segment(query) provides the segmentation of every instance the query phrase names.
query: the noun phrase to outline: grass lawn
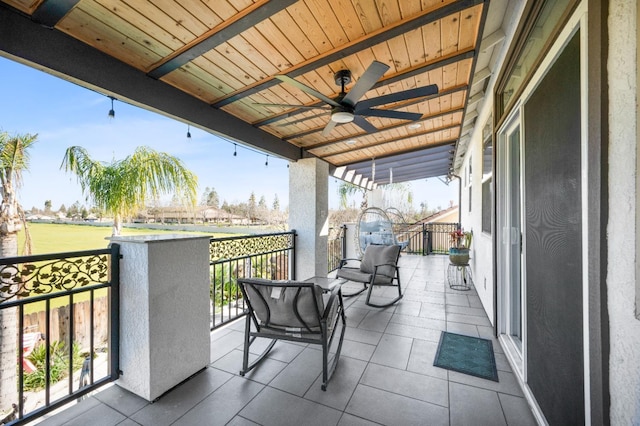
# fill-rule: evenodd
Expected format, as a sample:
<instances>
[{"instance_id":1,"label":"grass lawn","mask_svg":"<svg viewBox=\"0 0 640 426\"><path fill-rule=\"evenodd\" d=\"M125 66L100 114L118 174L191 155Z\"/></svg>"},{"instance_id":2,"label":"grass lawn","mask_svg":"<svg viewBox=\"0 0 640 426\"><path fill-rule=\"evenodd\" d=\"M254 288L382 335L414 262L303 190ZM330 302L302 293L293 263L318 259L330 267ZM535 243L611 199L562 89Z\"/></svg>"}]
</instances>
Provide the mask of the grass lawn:
<instances>
[{"instance_id":1,"label":"grass lawn","mask_svg":"<svg viewBox=\"0 0 640 426\"><path fill-rule=\"evenodd\" d=\"M57 253L106 248L110 242L104 238L111 237L112 228L108 226L99 226L64 224L48 223L29 223L28 225L33 247L33 254ZM179 233L201 235L213 235L201 232L171 231L152 229L123 228L122 235L167 234L174 234ZM28 314L45 310L45 301L25 305L25 313ZM50 300L51 309L69 304L69 297L61 297ZM89 293L82 293L74 296L74 301L80 302L89 299ZM19 233L19 251L22 252L24 243L24 230ZM97 297L107 294L105 289L95 293ZM214 237L224 237L232 234L215 234Z\"/></svg>"},{"instance_id":2,"label":"grass lawn","mask_svg":"<svg viewBox=\"0 0 640 426\"><path fill-rule=\"evenodd\" d=\"M109 226L100 226L65 224L48 223L29 223L28 225L31 236L33 247L33 254L42 254L106 248L110 242L104 238L111 237L112 228ZM133 235L154 234L173 234L180 233L202 235L208 235L201 232L171 231L152 229L123 228L122 233L123 236ZM19 249L22 255L24 241L24 231L19 232ZM226 234L215 234L214 237L222 237L227 236Z\"/></svg>"}]
</instances>

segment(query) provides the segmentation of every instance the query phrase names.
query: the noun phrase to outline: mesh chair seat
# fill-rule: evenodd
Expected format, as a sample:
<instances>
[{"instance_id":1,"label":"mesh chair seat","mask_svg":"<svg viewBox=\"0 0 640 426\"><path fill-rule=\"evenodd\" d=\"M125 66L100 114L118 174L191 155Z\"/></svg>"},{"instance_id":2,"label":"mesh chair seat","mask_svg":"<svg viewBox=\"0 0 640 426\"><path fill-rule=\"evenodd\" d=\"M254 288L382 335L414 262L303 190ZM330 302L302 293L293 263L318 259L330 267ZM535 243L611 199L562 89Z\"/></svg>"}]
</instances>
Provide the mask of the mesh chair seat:
<instances>
[{"instance_id":1,"label":"mesh chair seat","mask_svg":"<svg viewBox=\"0 0 640 426\"><path fill-rule=\"evenodd\" d=\"M401 247L397 245L367 245L362 259L345 259L341 260L339 268L336 273L336 277L344 280L363 284L363 288L354 293L343 295L346 297L350 297L360 294L368 289L367 297L365 303L370 306L379 307L384 307L392 305L400 300L403 296L402 294L399 273L399 269L397 265ZM397 287L398 292L398 296L389 302L384 304L378 304L371 301L372 291L374 285L381 286L392 286ZM356 267L346 265L354 263L359 265Z\"/></svg>"}]
</instances>

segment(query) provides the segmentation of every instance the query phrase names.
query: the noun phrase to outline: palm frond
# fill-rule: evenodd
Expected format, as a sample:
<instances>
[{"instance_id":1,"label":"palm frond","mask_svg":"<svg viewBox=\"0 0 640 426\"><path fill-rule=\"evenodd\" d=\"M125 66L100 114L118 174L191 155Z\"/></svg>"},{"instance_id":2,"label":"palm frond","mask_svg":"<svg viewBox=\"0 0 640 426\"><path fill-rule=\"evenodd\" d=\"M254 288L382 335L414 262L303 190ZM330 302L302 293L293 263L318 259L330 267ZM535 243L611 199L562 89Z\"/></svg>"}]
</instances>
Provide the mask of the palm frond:
<instances>
[{"instance_id":1,"label":"palm frond","mask_svg":"<svg viewBox=\"0 0 640 426\"><path fill-rule=\"evenodd\" d=\"M195 206L197 199L197 177L189 171L181 160L166 153L157 152L147 147L138 147L133 154L124 159L106 164L92 160L83 147L72 147L67 150L61 166L65 170L76 174L83 191L89 195L96 206L113 215L116 219L134 215L143 207L147 199L157 199L160 195L176 193L191 206Z\"/></svg>"}]
</instances>

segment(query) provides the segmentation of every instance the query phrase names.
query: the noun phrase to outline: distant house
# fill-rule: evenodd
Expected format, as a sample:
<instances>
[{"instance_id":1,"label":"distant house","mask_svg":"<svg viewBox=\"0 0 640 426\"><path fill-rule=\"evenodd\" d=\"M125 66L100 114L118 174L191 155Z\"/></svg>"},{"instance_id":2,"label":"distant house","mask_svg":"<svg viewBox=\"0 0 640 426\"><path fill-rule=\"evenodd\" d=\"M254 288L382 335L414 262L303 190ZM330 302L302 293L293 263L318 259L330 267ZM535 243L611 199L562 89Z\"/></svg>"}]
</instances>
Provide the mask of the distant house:
<instances>
[{"instance_id":1,"label":"distant house","mask_svg":"<svg viewBox=\"0 0 640 426\"><path fill-rule=\"evenodd\" d=\"M241 216L232 214L221 209L210 207L204 207L199 210L198 216L206 223L222 223L236 225L246 225L250 224L249 219Z\"/></svg>"},{"instance_id":2,"label":"distant house","mask_svg":"<svg viewBox=\"0 0 640 426\"><path fill-rule=\"evenodd\" d=\"M459 219L459 206L452 206L448 208L435 213L421 220L420 222L425 223L458 223Z\"/></svg>"}]
</instances>

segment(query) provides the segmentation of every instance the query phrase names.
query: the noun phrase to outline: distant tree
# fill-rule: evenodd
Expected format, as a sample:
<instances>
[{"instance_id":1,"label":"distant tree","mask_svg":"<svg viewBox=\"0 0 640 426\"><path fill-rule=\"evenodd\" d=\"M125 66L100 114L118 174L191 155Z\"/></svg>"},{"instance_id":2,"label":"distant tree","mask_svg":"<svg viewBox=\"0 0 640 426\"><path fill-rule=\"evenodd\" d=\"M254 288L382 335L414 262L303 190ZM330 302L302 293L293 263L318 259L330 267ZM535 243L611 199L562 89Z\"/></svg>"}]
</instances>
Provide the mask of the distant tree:
<instances>
[{"instance_id":1,"label":"distant tree","mask_svg":"<svg viewBox=\"0 0 640 426\"><path fill-rule=\"evenodd\" d=\"M229 213L231 212L230 207L226 200L224 200L221 209L224 211Z\"/></svg>"},{"instance_id":2,"label":"distant tree","mask_svg":"<svg viewBox=\"0 0 640 426\"><path fill-rule=\"evenodd\" d=\"M87 218L88 217L88 213L87 209L83 206L81 210L81 217L83 220Z\"/></svg>"},{"instance_id":3,"label":"distant tree","mask_svg":"<svg viewBox=\"0 0 640 426\"><path fill-rule=\"evenodd\" d=\"M79 201L75 201L69 208L67 211L67 216L68 218L72 218L79 215L81 210L81 205Z\"/></svg>"},{"instance_id":4,"label":"distant tree","mask_svg":"<svg viewBox=\"0 0 640 426\"><path fill-rule=\"evenodd\" d=\"M272 207L274 211L279 211L280 209L280 204L279 199L277 194L274 195L273 207Z\"/></svg>"},{"instance_id":5,"label":"distant tree","mask_svg":"<svg viewBox=\"0 0 640 426\"><path fill-rule=\"evenodd\" d=\"M202 197L201 205L217 208L219 207L219 197L217 193L214 188L212 188L206 187L204 193Z\"/></svg>"},{"instance_id":6,"label":"distant tree","mask_svg":"<svg viewBox=\"0 0 640 426\"><path fill-rule=\"evenodd\" d=\"M21 186L22 178L22 172L29 169L29 151L37 139L37 135L23 134L12 136L5 132L0 132L0 191L2 198L0 205L0 257L13 257L18 255L18 232L24 228L25 236L24 254L30 254L31 248L31 240L24 212L17 199L17 189ZM8 309L0 309L0 365L4 366L0 370L0 411L11 407L12 402L18 404L18 396L16 384L17 372L15 367L17 348L16 331L18 327L17 314L15 307ZM3 280L0 292L0 302L6 297L10 297L18 290L17 284L8 280Z\"/></svg>"},{"instance_id":7,"label":"distant tree","mask_svg":"<svg viewBox=\"0 0 640 426\"><path fill-rule=\"evenodd\" d=\"M46 200L44 204L45 209L45 213L49 213L51 212L52 204L51 200Z\"/></svg>"},{"instance_id":8,"label":"distant tree","mask_svg":"<svg viewBox=\"0 0 640 426\"><path fill-rule=\"evenodd\" d=\"M181 160L168 154L155 151L146 147L138 147L133 154L122 160L105 163L93 160L83 147L74 146L67 149L61 167L66 171L76 174L82 190L90 196L97 207L114 216L113 235L120 235L123 219L134 214L143 207L146 200L150 197L155 198L162 194L176 193L191 206L195 206L197 199L196 191L197 185L197 177L185 167Z\"/></svg>"},{"instance_id":9,"label":"distant tree","mask_svg":"<svg viewBox=\"0 0 640 426\"><path fill-rule=\"evenodd\" d=\"M248 203L248 208L247 213L250 220L253 221L256 217L256 209L257 211L256 198L254 192L251 192Z\"/></svg>"},{"instance_id":10,"label":"distant tree","mask_svg":"<svg viewBox=\"0 0 640 426\"><path fill-rule=\"evenodd\" d=\"M99 219L101 219L103 216L103 210L96 206L94 206L89 209L89 213L92 214Z\"/></svg>"},{"instance_id":11,"label":"distant tree","mask_svg":"<svg viewBox=\"0 0 640 426\"><path fill-rule=\"evenodd\" d=\"M65 214L67 210L65 205L63 204L62 204L59 209L58 211L61 213Z\"/></svg>"}]
</instances>

